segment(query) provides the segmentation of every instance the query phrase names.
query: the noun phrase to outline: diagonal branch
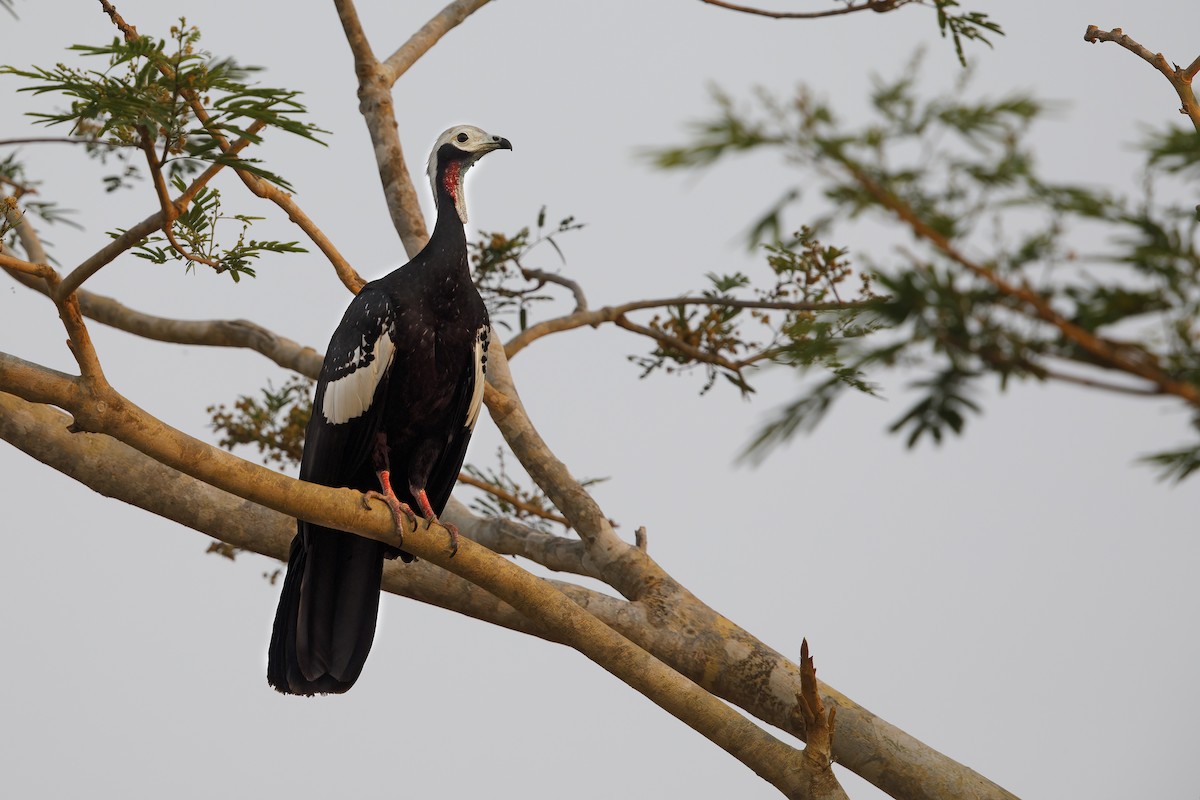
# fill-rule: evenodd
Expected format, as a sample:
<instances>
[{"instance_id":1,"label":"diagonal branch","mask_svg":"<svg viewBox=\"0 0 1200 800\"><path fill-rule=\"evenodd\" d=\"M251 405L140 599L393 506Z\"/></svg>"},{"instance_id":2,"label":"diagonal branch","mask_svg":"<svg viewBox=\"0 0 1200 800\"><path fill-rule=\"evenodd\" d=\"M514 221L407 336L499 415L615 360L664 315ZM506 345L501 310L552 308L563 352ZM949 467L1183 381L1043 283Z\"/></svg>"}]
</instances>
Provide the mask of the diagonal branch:
<instances>
[{"instance_id":1,"label":"diagonal branch","mask_svg":"<svg viewBox=\"0 0 1200 800\"><path fill-rule=\"evenodd\" d=\"M494 484L473 477L461 471L457 479L458 483L468 485L479 489L528 514L551 521L566 527L570 526L569 521L559 515L547 511Z\"/></svg>"},{"instance_id":2,"label":"diagonal branch","mask_svg":"<svg viewBox=\"0 0 1200 800\"><path fill-rule=\"evenodd\" d=\"M1200 132L1200 106L1192 87L1192 80L1200 69L1200 57L1196 58L1187 68L1180 68L1169 63L1162 53L1154 53L1123 32L1122 28L1115 28L1110 31L1104 31L1093 25L1089 25L1085 32L1084 40L1090 43L1109 42L1115 43L1144 60L1165 76L1175 90L1181 101L1180 113L1188 116L1196 129Z\"/></svg>"},{"instance_id":3,"label":"diagonal branch","mask_svg":"<svg viewBox=\"0 0 1200 800\"><path fill-rule=\"evenodd\" d=\"M1027 287L1010 283L990 268L967 257L944 235L929 225L905 203L849 159L839 158L839 162L864 189L884 207L909 226L915 235L929 243L944 255L993 287L1004 295L1017 301L1034 317L1055 327L1065 338L1102 364L1144 379L1154 384L1160 392L1177 396L1194 405L1200 406L1200 386L1176 379L1158 366L1151 355L1138 348L1118 345L1094 334L1060 315L1045 298Z\"/></svg>"},{"instance_id":4,"label":"diagonal branch","mask_svg":"<svg viewBox=\"0 0 1200 800\"><path fill-rule=\"evenodd\" d=\"M425 245L428 235L412 179L408 171L400 142L391 87L395 79L374 56L352 0L335 0L335 5L353 55L358 83L359 109L364 118L372 143L387 206L393 223L410 258L416 255Z\"/></svg>"},{"instance_id":5,"label":"diagonal branch","mask_svg":"<svg viewBox=\"0 0 1200 800\"><path fill-rule=\"evenodd\" d=\"M390 86L444 36L451 30L463 22L472 14L486 4L490 0L454 0L426 23L383 63L383 77Z\"/></svg>"},{"instance_id":6,"label":"diagonal branch","mask_svg":"<svg viewBox=\"0 0 1200 800\"><path fill-rule=\"evenodd\" d=\"M553 638L576 649L750 767L789 797L801 797L803 789L794 766L801 755L599 620L548 583L465 538L453 558L445 551L445 530L427 525L419 529L405 521L403 548L483 588L510 605ZM153 417L107 386L89 384L4 354L0 354L0 383L30 401L56 404L74 415L74 430L103 432L130 445L156 461L251 502L324 525L401 546L390 515L379 507L363 511L361 493L300 482L240 459L186 435Z\"/></svg>"}]
</instances>

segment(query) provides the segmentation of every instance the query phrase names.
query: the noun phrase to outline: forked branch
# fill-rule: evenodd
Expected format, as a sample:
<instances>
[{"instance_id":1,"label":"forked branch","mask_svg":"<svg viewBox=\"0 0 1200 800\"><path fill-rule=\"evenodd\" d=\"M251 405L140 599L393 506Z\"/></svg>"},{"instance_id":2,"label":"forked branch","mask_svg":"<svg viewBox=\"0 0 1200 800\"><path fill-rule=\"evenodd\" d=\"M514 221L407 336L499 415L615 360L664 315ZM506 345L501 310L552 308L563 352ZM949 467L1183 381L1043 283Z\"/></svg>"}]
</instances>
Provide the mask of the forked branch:
<instances>
[{"instance_id":1,"label":"forked branch","mask_svg":"<svg viewBox=\"0 0 1200 800\"><path fill-rule=\"evenodd\" d=\"M1192 87L1193 79L1200 70L1200 55L1188 67L1182 68L1169 62L1162 53L1154 53L1128 35L1119 27L1106 32L1094 25L1088 25L1084 38L1088 43L1107 42L1115 43L1141 58L1155 68L1168 80L1181 100L1180 113L1188 116L1197 131L1200 131L1200 107Z\"/></svg>"}]
</instances>

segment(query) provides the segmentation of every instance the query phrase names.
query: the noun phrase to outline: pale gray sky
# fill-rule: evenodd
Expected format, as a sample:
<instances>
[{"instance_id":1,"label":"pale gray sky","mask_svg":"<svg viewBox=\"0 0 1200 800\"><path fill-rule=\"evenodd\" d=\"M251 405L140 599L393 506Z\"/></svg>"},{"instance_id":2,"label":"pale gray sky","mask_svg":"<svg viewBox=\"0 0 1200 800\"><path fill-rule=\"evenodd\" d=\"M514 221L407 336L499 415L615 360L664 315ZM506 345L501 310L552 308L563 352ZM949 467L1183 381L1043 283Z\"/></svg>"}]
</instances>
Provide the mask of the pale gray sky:
<instances>
[{"instance_id":1,"label":"pale gray sky","mask_svg":"<svg viewBox=\"0 0 1200 800\"><path fill-rule=\"evenodd\" d=\"M1196 798L1197 639L1200 478L1172 489L1133 460L1182 441L1186 417L1176 405L1025 385L993 398L962 441L909 453L883 430L905 407L894 384L886 401L854 399L837 408L814 436L798 439L756 468L735 465L735 457L773 407L794 396L796 380L782 371L763 376L750 404L721 387L699 398L700 378L640 380L624 356L642 345L621 331L587 329L544 340L513 361L522 396L541 432L577 476L610 476L595 494L626 534L645 524L655 558L707 602L781 651L796 654L807 635L822 678L874 712L1024 797ZM307 700L276 695L264 681L265 652L278 591L259 576L277 565L252 555L233 563L204 554L206 538L91 492L0 444L5 553L0 573L0 793L10 797L561 797L773 797L776 792L737 763L576 653L388 595L376 644L359 684L346 696ZM689 178L648 171L635 155L644 147L682 140L685 122L707 114L709 81L741 96L759 84L783 93L802 80L852 114L862 110L871 72L894 74L922 43L931 85L946 85L959 68L926 9L791 23L738 15L692 3L494 3L450 35L398 83L395 95L411 169L419 173L435 135L452 123L472 122L515 143L471 174L471 226L508 231L532 221L541 204L589 223L562 244L593 305L701 288L704 272L762 269L739 243L745 224L795 178L765 158ZM1009 33L991 49L970 45L982 92L1028 89L1067 106L1037 131L1041 160L1054 177L1134 188L1141 126L1177 120L1173 91L1151 67L1113 45L1086 46L1085 26L1119 27L1180 63L1195 58L1200 10L1186 2L1019 1L968 4L993 13ZM193 3L123 0L117 8L144 33L163 34L180 13L203 30L206 49L266 67L262 82L302 90L318 124L333 131L328 149L275 135L267 155L297 187L297 199L364 275L374 277L404 260L382 203L347 50L331 4ZM263 262L258 279L235 286L226 278L120 258L88 286L167 317L252 318L290 338L321 348L349 296L316 255ZM93 326L109 379L130 398L179 428L207 437L205 409L284 375L259 356L155 344ZM46 194L77 208L88 231L44 230L62 264L75 265L104 241L103 232L146 217L154 203L145 192L106 196L83 177L102 174L62 145L23 149ZM0 62L52 65L73 42L106 42L114 32L91 0L18 3L20 23L0 17ZM0 286L0 349L65 370L73 369L52 307L20 286ZM389 54L442 4L360 2L376 51ZM0 138L22 134L36 100L0 80ZM499 435L483 420L469 459L490 464ZM276 213L225 183L227 208L244 214ZM876 790L840 771L852 798L880 797ZM297 239L281 222L262 232Z\"/></svg>"}]
</instances>

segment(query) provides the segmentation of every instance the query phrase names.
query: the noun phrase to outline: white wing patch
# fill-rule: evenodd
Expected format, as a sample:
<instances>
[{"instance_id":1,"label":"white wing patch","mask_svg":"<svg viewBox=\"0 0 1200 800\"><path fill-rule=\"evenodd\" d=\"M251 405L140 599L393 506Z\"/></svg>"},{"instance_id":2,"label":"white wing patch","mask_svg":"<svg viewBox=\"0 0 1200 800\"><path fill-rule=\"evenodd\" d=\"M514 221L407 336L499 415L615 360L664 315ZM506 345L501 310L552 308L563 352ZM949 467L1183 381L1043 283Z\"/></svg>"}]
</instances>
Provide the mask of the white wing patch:
<instances>
[{"instance_id":1,"label":"white wing patch","mask_svg":"<svg viewBox=\"0 0 1200 800\"><path fill-rule=\"evenodd\" d=\"M339 378L326 384L322 407L322 412L326 420L334 424L342 424L361 415L371 406L377 387L390 366L395 350L394 342L389 331L385 329L371 348L364 341L356 348L347 363L351 371Z\"/></svg>"},{"instance_id":2,"label":"white wing patch","mask_svg":"<svg viewBox=\"0 0 1200 800\"><path fill-rule=\"evenodd\" d=\"M486 351L488 340L488 328L484 327L476 333L474 348L474 383L466 420L466 426L468 430L473 431L479 415L481 408L485 385L486 359Z\"/></svg>"}]
</instances>

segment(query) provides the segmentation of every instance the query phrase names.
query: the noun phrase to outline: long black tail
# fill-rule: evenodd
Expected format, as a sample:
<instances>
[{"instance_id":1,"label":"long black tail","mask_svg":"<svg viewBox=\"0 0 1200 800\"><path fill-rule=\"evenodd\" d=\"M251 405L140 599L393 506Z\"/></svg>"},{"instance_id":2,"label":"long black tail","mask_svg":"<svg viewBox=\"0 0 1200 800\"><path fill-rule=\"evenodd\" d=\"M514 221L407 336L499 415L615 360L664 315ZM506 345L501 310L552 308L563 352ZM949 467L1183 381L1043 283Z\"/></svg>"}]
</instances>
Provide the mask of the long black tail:
<instances>
[{"instance_id":1,"label":"long black tail","mask_svg":"<svg viewBox=\"0 0 1200 800\"><path fill-rule=\"evenodd\" d=\"M369 539L301 522L291 546L288 566L271 638L267 678L271 686L282 693L308 696L319 693L343 693L357 680L371 647L377 619L383 562L387 545Z\"/></svg>"}]
</instances>

